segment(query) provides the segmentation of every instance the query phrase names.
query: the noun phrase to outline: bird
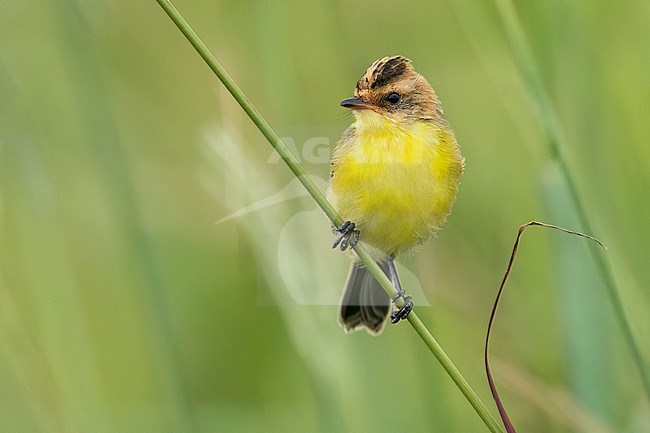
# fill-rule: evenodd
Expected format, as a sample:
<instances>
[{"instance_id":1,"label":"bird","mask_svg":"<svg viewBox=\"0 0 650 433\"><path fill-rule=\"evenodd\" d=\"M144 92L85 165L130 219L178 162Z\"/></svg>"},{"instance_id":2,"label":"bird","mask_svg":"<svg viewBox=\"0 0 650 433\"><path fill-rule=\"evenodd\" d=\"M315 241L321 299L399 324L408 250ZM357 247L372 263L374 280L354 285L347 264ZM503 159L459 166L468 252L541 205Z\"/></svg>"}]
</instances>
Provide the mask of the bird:
<instances>
[{"instance_id":1,"label":"bird","mask_svg":"<svg viewBox=\"0 0 650 433\"><path fill-rule=\"evenodd\" d=\"M327 188L327 197L344 221L342 225L333 228L338 237L333 246L344 251L360 242L368 251L397 289L397 297L391 299L359 259L354 255L340 305L339 323L347 333L362 329L373 335L380 335L391 312L391 322L396 323L406 318L414 304L402 288L395 265L397 254L414 250L432 238L445 222L455 201L465 164L459 145L444 113L437 95L427 80L414 69L411 60L399 55L384 57L372 63L356 84L353 96L340 102L341 106L351 110L355 120L343 133L332 155L330 177ZM391 305L401 297L404 301L403 306L395 311Z\"/></svg>"}]
</instances>

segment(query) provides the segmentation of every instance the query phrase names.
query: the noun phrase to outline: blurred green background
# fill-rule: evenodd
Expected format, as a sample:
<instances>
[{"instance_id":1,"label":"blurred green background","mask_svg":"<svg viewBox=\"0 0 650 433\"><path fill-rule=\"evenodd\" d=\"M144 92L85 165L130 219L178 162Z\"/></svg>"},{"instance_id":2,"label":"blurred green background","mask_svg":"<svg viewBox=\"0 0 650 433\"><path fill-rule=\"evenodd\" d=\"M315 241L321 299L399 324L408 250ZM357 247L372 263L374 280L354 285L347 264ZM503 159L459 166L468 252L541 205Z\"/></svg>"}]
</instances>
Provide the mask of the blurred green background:
<instances>
[{"instance_id":1,"label":"blurred green background","mask_svg":"<svg viewBox=\"0 0 650 433\"><path fill-rule=\"evenodd\" d=\"M379 339L360 333L345 336L336 323L338 301L349 259L329 249L332 238L326 218L292 181L291 175L155 1L2 1L0 10L0 432L487 432L486 428L407 323L389 327ZM310 174L324 180L328 175L327 155L351 119L337 103L351 94L357 79L374 59L398 53L407 56L437 90L468 162L455 210L438 238L417 254L400 259L408 288L423 287L417 311L487 405L493 409L482 366L483 341L488 315L518 227L532 218L579 229L572 203L549 152L529 96L517 70L497 9L491 1L236 1L178 0L176 5L271 124L291 143ZM650 6L646 0L519 2L515 5L545 85L558 112L565 140L563 150L597 237L605 243L625 310L647 366L650 358L650 275L647 271L650 243ZM492 353L497 383L517 428L523 432L650 432L650 414L638 372L584 240L534 228L526 234L495 325ZM260 209L214 224L237 211L262 200Z\"/></svg>"}]
</instances>

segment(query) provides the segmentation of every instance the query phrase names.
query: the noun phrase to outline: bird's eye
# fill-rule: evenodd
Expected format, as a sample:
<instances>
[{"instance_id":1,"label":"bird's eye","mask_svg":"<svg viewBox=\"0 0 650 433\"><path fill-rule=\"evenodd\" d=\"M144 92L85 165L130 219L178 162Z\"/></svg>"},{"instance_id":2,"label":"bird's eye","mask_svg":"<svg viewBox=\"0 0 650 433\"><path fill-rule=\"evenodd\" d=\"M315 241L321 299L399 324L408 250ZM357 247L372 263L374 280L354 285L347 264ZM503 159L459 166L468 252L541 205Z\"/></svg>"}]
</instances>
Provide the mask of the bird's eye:
<instances>
[{"instance_id":1,"label":"bird's eye","mask_svg":"<svg viewBox=\"0 0 650 433\"><path fill-rule=\"evenodd\" d=\"M389 95L385 97L385 100L389 102L390 104L395 105L401 100L401 96L400 94L396 92L393 92L389 94Z\"/></svg>"}]
</instances>

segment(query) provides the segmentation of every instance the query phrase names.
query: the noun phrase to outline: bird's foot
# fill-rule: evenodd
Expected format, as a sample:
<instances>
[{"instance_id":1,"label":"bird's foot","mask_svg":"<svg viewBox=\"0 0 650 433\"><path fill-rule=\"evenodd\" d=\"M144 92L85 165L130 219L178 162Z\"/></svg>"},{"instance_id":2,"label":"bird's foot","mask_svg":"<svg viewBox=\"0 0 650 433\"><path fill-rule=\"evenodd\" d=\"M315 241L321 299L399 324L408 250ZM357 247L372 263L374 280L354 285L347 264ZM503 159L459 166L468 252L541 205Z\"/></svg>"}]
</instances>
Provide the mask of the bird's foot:
<instances>
[{"instance_id":1,"label":"bird's foot","mask_svg":"<svg viewBox=\"0 0 650 433\"><path fill-rule=\"evenodd\" d=\"M360 231L355 229L355 223L350 221L346 221L334 230L340 233L332 247L334 250L339 246L341 251L345 251L349 247L354 247L358 243L359 239Z\"/></svg>"},{"instance_id":2,"label":"bird's foot","mask_svg":"<svg viewBox=\"0 0 650 433\"><path fill-rule=\"evenodd\" d=\"M406 320L407 316L412 310L414 305L411 296L406 296L404 290L400 288L397 293L397 296L393 300L394 304L398 299L402 298L404 301L403 305L398 310L391 312L391 323L394 324L398 323L401 320Z\"/></svg>"}]
</instances>

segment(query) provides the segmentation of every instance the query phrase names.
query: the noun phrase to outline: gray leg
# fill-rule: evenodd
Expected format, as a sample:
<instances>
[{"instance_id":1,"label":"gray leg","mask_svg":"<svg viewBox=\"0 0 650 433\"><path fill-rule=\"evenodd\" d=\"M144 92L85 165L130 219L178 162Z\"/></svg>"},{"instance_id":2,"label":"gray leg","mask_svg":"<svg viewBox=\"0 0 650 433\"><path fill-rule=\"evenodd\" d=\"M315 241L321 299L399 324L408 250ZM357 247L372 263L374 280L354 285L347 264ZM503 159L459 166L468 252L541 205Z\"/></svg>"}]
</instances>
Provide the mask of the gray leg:
<instances>
[{"instance_id":1,"label":"gray leg","mask_svg":"<svg viewBox=\"0 0 650 433\"><path fill-rule=\"evenodd\" d=\"M389 276L393 284L397 290L397 294L393 302L395 303L398 299L402 298L404 302L403 306L396 311L391 313L391 323L395 324L402 320L404 321L413 308L413 304L411 296L405 296L405 292L402 287L397 272L394 261L394 257L390 256L387 260L387 265L389 272Z\"/></svg>"},{"instance_id":2,"label":"gray leg","mask_svg":"<svg viewBox=\"0 0 650 433\"><path fill-rule=\"evenodd\" d=\"M387 260L387 264L391 281L398 291L398 296L395 298L398 299L405 293L404 292L401 286L401 283L399 279L394 261L394 257L390 255Z\"/></svg>"}]
</instances>

